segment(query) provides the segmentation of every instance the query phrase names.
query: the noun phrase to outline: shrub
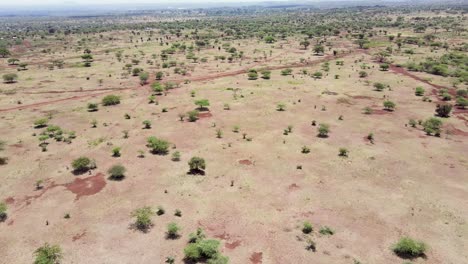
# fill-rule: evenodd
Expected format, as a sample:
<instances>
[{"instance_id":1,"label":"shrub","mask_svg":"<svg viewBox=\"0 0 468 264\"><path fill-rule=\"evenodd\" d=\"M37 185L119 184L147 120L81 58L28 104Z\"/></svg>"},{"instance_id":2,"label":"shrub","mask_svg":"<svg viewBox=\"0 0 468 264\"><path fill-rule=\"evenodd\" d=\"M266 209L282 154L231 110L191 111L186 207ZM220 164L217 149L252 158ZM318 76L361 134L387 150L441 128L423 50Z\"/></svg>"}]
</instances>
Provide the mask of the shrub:
<instances>
[{"instance_id":1,"label":"shrub","mask_svg":"<svg viewBox=\"0 0 468 264\"><path fill-rule=\"evenodd\" d=\"M403 237L394 245L393 245L392 249L394 253L401 257L407 258L407 257L411 258L415 257L424 256L425 252L427 248L426 244L422 242L414 240L408 237Z\"/></svg>"},{"instance_id":2,"label":"shrub","mask_svg":"<svg viewBox=\"0 0 468 264\"><path fill-rule=\"evenodd\" d=\"M333 235L334 233L334 232L331 228L327 226L324 226L320 228L319 233L323 235Z\"/></svg>"},{"instance_id":3,"label":"shrub","mask_svg":"<svg viewBox=\"0 0 468 264\"><path fill-rule=\"evenodd\" d=\"M167 229L167 234L168 238L174 239L175 238L179 237L178 231L179 233L180 228L176 223L172 222L168 224Z\"/></svg>"},{"instance_id":4,"label":"shrub","mask_svg":"<svg viewBox=\"0 0 468 264\"><path fill-rule=\"evenodd\" d=\"M316 245L315 241L314 241L310 238L308 238L306 242L307 243L306 248L308 250L310 250L314 252L316 251Z\"/></svg>"},{"instance_id":5,"label":"shrub","mask_svg":"<svg viewBox=\"0 0 468 264\"><path fill-rule=\"evenodd\" d=\"M120 165L114 165L108 170L109 178L113 180L122 180L125 176L126 169L124 166Z\"/></svg>"},{"instance_id":6,"label":"shrub","mask_svg":"<svg viewBox=\"0 0 468 264\"><path fill-rule=\"evenodd\" d=\"M34 255L35 255L35 259L34 264L56 264L60 263L63 257L61 248L57 245L49 245L47 242L46 244L39 248L35 250Z\"/></svg>"},{"instance_id":7,"label":"shrub","mask_svg":"<svg viewBox=\"0 0 468 264\"><path fill-rule=\"evenodd\" d=\"M428 135L432 135L433 134L437 136L440 135L441 131L442 124L442 120L439 119L434 117L431 117L422 123L424 130Z\"/></svg>"},{"instance_id":8,"label":"shrub","mask_svg":"<svg viewBox=\"0 0 468 264\"><path fill-rule=\"evenodd\" d=\"M256 72L250 71L248 73L248 80L254 80L258 79L258 73L255 71Z\"/></svg>"},{"instance_id":9,"label":"shrub","mask_svg":"<svg viewBox=\"0 0 468 264\"><path fill-rule=\"evenodd\" d=\"M205 239L206 236L205 235L203 229L199 228L196 229L198 230L194 233L190 233L189 236L189 243L197 243L202 240Z\"/></svg>"},{"instance_id":10,"label":"shrub","mask_svg":"<svg viewBox=\"0 0 468 264\"><path fill-rule=\"evenodd\" d=\"M82 156L74 160L71 165L75 172L83 172L88 171L91 167L92 160L87 157Z\"/></svg>"},{"instance_id":11,"label":"shrub","mask_svg":"<svg viewBox=\"0 0 468 264\"><path fill-rule=\"evenodd\" d=\"M446 92L442 94L442 99L445 101L450 101L452 99L451 95L447 92Z\"/></svg>"},{"instance_id":12,"label":"shrub","mask_svg":"<svg viewBox=\"0 0 468 264\"><path fill-rule=\"evenodd\" d=\"M164 93L165 89L159 82L156 82L151 85L151 86L153 90L154 93L158 95L162 95L160 94Z\"/></svg>"},{"instance_id":13,"label":"shrub","mask_svg":"<svg viewBox=\"0 0 468 264\"><path fill-rule=\"evenodd\" d=\"M415 95L418 96L423 96L425 91L423 87L416 87L415 91Z\"/></svg>"},{"instance_id":14,"label":"shrub","mask_svg":"<svg viewBox=\"0 0 468 264\"><path fill-rule=\"evenodd\" d=\"M438 104L435 111L439 117L449 117L452 109L452 105L450 104Z\"/></svg>"},{"instance_id":15,"label":"shrub","mask_svg":"<svg viewBox=\"0 0 468 264\"><path fill-rule=\"evenodd\" d=\"M305 221L303 224L302 231L304 234L308 234L312 232L313 230L312 224L308 221Z\"/></svg>"},{"instance_id":16,"label":"shrub","mask_svg":"<svg viewBox=\"0 0 468 264\"><path fill-rule=\"evenodd\" d=\"M325 124L319 124L318 131L318 136L323 138L328 137L329 129L329 125Z\"/></svg>"},{"instance_id":17,"label":"shrub","mask_svg":"<svg viewBox=\"0 0 468 264\"><path fill-rule=\"evenodd\" d=\"M153 136L152 136L147 139L147 146L152 150L150 151L154 154L158 154L163 155L167 154L169 147L169 142L161 139L159 139Z\"/></svg>"},{"instance_id":18,"label":"shrub","mask_svg":"<svg viewBox=\"0 0 468 264\"><path fill-rule=\"evenodd\" d=\"M0 222L5 220L7 217L7 206L4 202L0 202Z\"/></svg>"},{"instance_id":19,"label":"shrub","mask_svg":"<svg viewBox=\"0 0 468 264\"><path fill-rule=\"evenodd\" d=\"M223 133L221 129L217 129L216 132L217 139L218 138L222 138Z\"/></svg>"},{"instance_id":20,"label":"shrub","mask_svg":"<svg viewBox=\"0 0 468 264\"><path fill-rule=\"evenodd\" d=\"M377 83L373 83L375 84L373 85L376 90L379 91L383 91L385 87L386 86L382 83L378 82Z\"/></svg>"},{"instance_id":21,"label":"shrub","mask_svg":"<svg viewBox=\"0 0 468 264\"><path fill-rule=\"evenodd\" d=\"M106 95L102 100L102 104L105 106L115 105L120 104L120 97L115 95Z\"/></svg>"},{"instance_id":22,"label":"shrub","mask_svg":"<svg viewBox=\"0 0 468 264\"><path fill-rule=\"evenodd\" d=\"M322 72L318 71L314 73L313 76L315 79L321 79L323 76Z\"/></svg>"},{"instance_id":23,"label":"shrub","mask_svg":"<svg viewBox=\"0 0 468 264\"><path fill-rule=\"evenodd\" d=\"M364 78L368 76L367 72L365 71L360 71L359 73L359 77L362 78Z\"/></svg>"},{"instance_id":24,"label":"shrub","mask_svg":"<svg viewBox=\"0 0 468 264\"><path fill-rule=\"evenodd\" d=\"M172 155L171 160L174 161L180 161L180 159L181 155L179 151L175 151Z\"/></svg>"},{"instance_id":25,"label":"shrub","mask_svg":"<svg viewBox=\"0 0 468 264\"><path fill-rule=\"evenodd\" d=\"M138 230L144 231L148 230L151 226L152 224L151 217L154 213L151 207L145 207L137 209L131 214L132 217L136 217L135 226Z\"/></svg>"},{"instance_id":26,"label":"shrub","mask_svg":"<svg viewBox=\"0 0 468 264\"><path fill-rule=\"evenodd\" d=\"M162 206L158 206L156 213L159 217L160 216L164 214L165 214L165 210Z\"/></svg>"},{"instance_id":27,"label":"shrub","mask_svg":"<svg viewBox=\"0 0 468 264\"><path fill-rule=\"evenodd\" d=\"M456 95L460 97L467 97L468 95L468 89L459 89L456 91Z\"/></svg>"},{"instance_id":28,"label":"shrub","mask_svg":"<svg viewBox=\"0 0 468 264\"><path fill-rule=\"evenodd\" d=\"M339 156L346 157L348 157L349 151L345 148L340 148L339 151Z\"/></svg>"},{"instance_id":29,"label":"shrub","mask_svg":"<svg viewBox=\"0 0 468 264\"><path fill-rule=\"evenodd\" d=\"M116 147L112 149L112 156L115 157L120 157L121 155L120 151L121 149L120 147Z\"/></svg>"},{"instance_id":30,"label":"shrub","mask_svg":"<svg viewBox=\"0 0 468 264\"><path fill-rule=\"evenodd\" d=\"M88 103L87 107L89 112L94 112L98 110L98 104L96 103Z\"/></svg>"},{"instance_id":31,"label":"shrub","mask_svg":"<svg viewBox=\"0 0 468 264\"><path fill-rule=\"evenodd\" d=\"M267 70L265 70L261 72L263 80L264 79L270 79L271 77L271 72Z\"/></svg>"},{"instance_id":32,"label":"shrub","mask_svg":"<svg viewBox=\"0 0 468 264\"><path fill-rule=\"evenodd\" d=\"M366 107L362 110L365 112L363 113L368 115L372 114L373 111L372 108L368 107Z\"/></svg>"},{"instance_id":33,"label":"shrub","mask_svg":"<svg viewBox=\"0 0 468 264\"><path fill-rule=\"evenodd\" d=\"M395 109L396 105L394 102L387 100L383 102L383 107L384 105L385 110L392 111Z\"/></svg>"},{"instance_id":34,"label":"shrub","mask_svg":"<svg viewBox=\"0 0 468 264\"><path fill-rule=\"evenodd\" d=\"M456 101L456 105L460 108L464 109L465 108L468 106L468 99L462 97L458 97Z\"/></svg>"},{"instance_id":35,"label":"shrub","mask_svg":"<svg viewBox=\"0 0 468 264\"><path fill-rule=\"evenodd\" d=\"M191 173L198 173L202 174L205 172L203 172L206 168L206 164L204 159L199 157L195 157L192 157L188 163L190 170Z\"/></svg>"},{"instance_id":36,"label":"shrub","mask_svg":"<svg viewBox=\"0 0 468 264\"><path fill-rule=\"evenodd\" d=\"M301 152L302 153L306 154L309 153L310 153L310 148L306 146L303 146Z\"/></svg>"},{"instance_id":37,"label":"shrub","mask_svg":"<svg viewBox=\"0 0 468 264\"><path fill-rule=\"evenodd\" d=\"M145 72L141 72L139 75L140 83L142 85L146 84L147 81L149 77L149 73Z\"/></svg>"},{"instance_id":38,"label":"shrub","mask_svg":"<svg viewBox=\"0 0 468 264\"><path fill-rule=\"evenodd\" d=\"M188 119L190 122L196 122L194 121L198 120L198 116L199 112L195 110L191 111L190 111L187 113Z\"/></svg>"},{"instance_id":39,"label":"shrub","mask_svg":"<svg viewBox=\"0 0 468 264\"><path fill-rule=\"evenodd\" d=\"M13 73L8 73L10 74L5 74L3 75L3 79L5 83L12 83L16 82L16 81L18 77L18 75Z\"/></svg>"},{"instance_id":40,"label":"shrub","mask_svg":"<svg viewBox=\"0 0 468 264\"><path fill-rule=\"evenodd\" d=\"M180 217L182 216L182 214L181 210L177 209L176 208L174 215Z\"/></svg>"},{"instance_id":41,"label":"shrub","mask_svg":"<svg viewBox=\"0 0 468 264\"><path fill-rule=\"evenodd\" d=\"M389 68L390 67L388 63L384 63L380 64L380 69L383 71L387 71Z\"/></svg>"},{"instance_id":42,"label":"shrub","mask_svg":"<svg viewBox=\"0 0 468 264\"><path fill-rule=\"evenodd\" d=\"M46 118L42 118L37 120L34 122L34 127L37 128L41 128L47 126L47 124L49 120Z\"/></svg>"},{"instance_id":43,"label":"shrub","mask_svg":"<svg viewBox=\"0 0 468 264\"><path fill-rule=\"evenodd\" d=\"M144 129L150 129L151 127L151 121L147 120L145 120L142 122L144 126Z\"/></svg>"},{"instance_id":44,"label":"shrub","mask_svg":"<svg viewBox=\"0 0 468 264\"><path fill-rule=\"evenodd\" d=\"M278 103L277 106L277 111L285 111L286 105L283 103Z\"/></svg>"}]
</instances>

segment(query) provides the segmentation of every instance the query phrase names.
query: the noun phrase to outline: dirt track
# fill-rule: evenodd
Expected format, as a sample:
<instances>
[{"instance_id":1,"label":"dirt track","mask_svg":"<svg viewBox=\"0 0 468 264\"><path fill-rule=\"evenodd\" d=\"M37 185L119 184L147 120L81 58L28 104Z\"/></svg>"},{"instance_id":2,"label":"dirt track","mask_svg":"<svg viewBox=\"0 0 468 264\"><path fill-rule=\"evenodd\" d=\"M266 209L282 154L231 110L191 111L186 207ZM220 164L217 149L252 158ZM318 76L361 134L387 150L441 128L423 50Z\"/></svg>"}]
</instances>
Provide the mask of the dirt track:
<instances>
[{"instance_id":1,"label":"dirt track","mask_svg":"<svg viewBox=\"0 0 468 264\"><path fill-rule=\"evenodd\" d=\"M91 91L97 91L106 90L101 92L81 95L64 98L48 101L25 105L20 105L16 107L1 109L0 108L0 112L7 112L17 110L21 110L43 106L67 101L79 100L85 98L90 97L94 97L117 91L122 91L140 88L143 87L139 85L135 87L129 88L118 88L109 90L107 89L94 89ZM284 54L280 54L274 57L273 57L266 61L260 62L254 65L248 66L250 67L233 71L215 74L204 76L198 76L186 78L180 79L182 78L164 80L163 82L173 82L180 83L186 80L193 82L206 81L217 79L225 77L234 76L246 73L251 67L256 67L271 60ZM331 55L327 55L318 60L311 61L304 63L296 63L285 65L269 67L263 67L263 69L270 70L277 70L289 68L295 68L309 66L318 64L327 61L338 58L341 58L363 52L361 50L357 50L352 52L347 53L343 53L336 56ZM83 92L78 90L74 90L72 91L66 91L69 92ZM63 93L60 91L53 91L53 93Z\"/></svg>"}]
</instances>

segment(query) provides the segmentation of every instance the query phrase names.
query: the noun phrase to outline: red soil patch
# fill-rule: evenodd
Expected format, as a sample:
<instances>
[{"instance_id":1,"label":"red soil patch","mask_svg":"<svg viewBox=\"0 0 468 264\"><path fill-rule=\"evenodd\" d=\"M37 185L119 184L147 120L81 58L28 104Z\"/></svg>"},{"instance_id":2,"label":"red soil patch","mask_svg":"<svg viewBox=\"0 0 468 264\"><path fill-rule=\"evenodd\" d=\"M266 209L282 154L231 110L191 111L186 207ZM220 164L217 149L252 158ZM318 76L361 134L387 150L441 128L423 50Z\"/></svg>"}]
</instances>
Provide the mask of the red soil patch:
<instances>
[{"instance_id":1,"label":"red soil patch","mask_svg":"<svg viewBox=\"0 0 468 264\"><path fill-rule=\"evenodd\" d=\"M14 220L10 220L7 224L9 226L13 225L14 224Z\"/></svg>"},{"instance_id":2,"label":"red soil patch","mask_svg":"<svg viewBox=\"0 0 468 264\"><path fill-rule=\"evenodd\" d=\"M230 234L229 234L224 231L222 234L218 234L213 236L216 238L218 238L224 240L229 240L230 238ZM211 229L209 228L208 228L209 230ZM212 229L211 231L213 231Z\"/></svg>"},{"instance_id":3,"label":"red soil patch","mask_svg":"<svg viewBox=\"0 0 468 264\"><path fill-rule=\"evenodd\" d=\"M198 116L199 119L212 117L212 114L209 112L201 112L203 113L199 113Z\"/></svg>"},{"instance_id":4,"label":"red soil patch","mask_svg":"<svg viewBox=\"0 0 468 264\"><path fill-rule=\"evenodd\" d=\"M381 115L389 114L392 112L388 111L381 109L372 109L372 114Z\"/></svg>"},{"instance_id":5,"label":"red soil patch","mask_svg":"<svg viewBox=\"0 0 468 264\"><path fill-rule=\"evenodd\" d=\"M466 132L454 127L453 125L448 125L446 129L447 133L450 133L451 135L464 136L468 136L468 132Z\"/></svg>"},{"instance_id":6,"label":"red soil patch","mask_svg":"<svg viewBox=\"0 0 468 264\"><path fill-rule=\"evenodd\" d=\"M255 252L251 255L250 259L251 263L254 264L261 264L262 262L263 253L261 252Z\"/></svg>"},{"instance_id":7,"label":"red soil patch","mask_svg":"<svg viewBox=\"0 0 468 264\"><path fill-rule=\"evenodd\" d=\"M76 234L72 237L72 241L74 242L82 238L86 235L86 230L81 233Z\"/></svg>"},{"instance_id":8,"label":"red soil patch","mask_svg":"<svg viewBox=\"0 0 468 264\"><path fill-rule=\"evenodd\" d=\"M93 195L99 192L105 187L106 183L103 173L99 173L95 175L87 178L82 179L78 178L76 179L72 182L64 185L67 189L68 190L75 194L76 194L76 196L75 200L78 200L80 197Z\"/></svg>"},{"instance_id":9,"label":"red soil patch","mask_svg":"<svg viewBox=\"0 0 468 264\"><path fill-rule=\"evenodd\" d=\"M21 144L13 144L9 146L11 146L17 148L21 148L24 146Z\"/></svg>"},{"instance_id":10,"label":"red soil patch","mask_svg":"<svg viewBox=\"0 0 468 264\"><path fill-rule=\"evenodd\" d=\"M252 161L248 160L249 159L245 159L243 160L239 160L239 164L246 165L252 165L253 164Z\"/></svg>"},{"instance_id":11,"label":"red soil patch","mask_svg":"<svg viewBox=\"0 0 468 264\"><path fill-rule=\"evenodd\" d=\"M12 197L8 197L7 199L6 197L5 203L8 204L13 204L15 201L16 200Z\"/></svg>"},{"instance_id":12,"label":"red soil patch","mask_svg":"<svg viewBox=\"0 0 468 264\"><path fill-rule=\"evenodd\" d=\"M236 240L236 241L231 242L233 243L227 243L225 244L226 248L231 249L231 250L236 248L241 245L242 241L240 240Z\"/></svg>"},{"instance_id":13,"label":"red soil patch","mask_svg":"<svg viewBox=\"0 0 468 264\"><path fill-rule=\"evenodd\" d=\"M364 99L369 100L373 99L373 97L367 96L363 96L359 95L357 96L350 96L354 99Z\"/></svg>"},{"instance_id":14,"label":"red soil patch","mask_svg":"<svg viewBox=\"0 0 468 264\"><path fill-rule=\"evenodd\" d=\"M299 187L296 183L294 183L288 186L288 188L289 191L294 191L300 189L300 185Z\"/></svg>"}]
</instances>

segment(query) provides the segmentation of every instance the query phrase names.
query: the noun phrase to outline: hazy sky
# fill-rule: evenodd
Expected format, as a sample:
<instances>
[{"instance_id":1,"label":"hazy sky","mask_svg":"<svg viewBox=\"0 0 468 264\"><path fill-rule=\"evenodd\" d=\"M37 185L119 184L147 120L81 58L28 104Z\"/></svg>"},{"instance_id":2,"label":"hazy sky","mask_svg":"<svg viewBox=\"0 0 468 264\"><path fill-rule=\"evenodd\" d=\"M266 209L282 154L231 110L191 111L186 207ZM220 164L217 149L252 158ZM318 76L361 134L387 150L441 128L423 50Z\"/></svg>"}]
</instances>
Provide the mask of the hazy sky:
<instances>
[{"instance_id":1,"label":"hazy sky","mask_svg":"<svg viewBox=\"0 0 468 264\"><path fill-rule=\"evenodd\" d=\"M5 0L0 0L0 6L3 5L54 5L61 4L59 5L68 4L104 4L123 4L140 3L147 4L145 3L156 4L161 3L165 4L176 3L194 3L209 2L213 3L220 2L254 2L252 1L259 2L259 0L224 0L220 1L214 0L135 0L131 1L125 0L15 0L11 1ZM280 1L278 0L267 0L270 1Z\"/></svg>"}]
</instances>

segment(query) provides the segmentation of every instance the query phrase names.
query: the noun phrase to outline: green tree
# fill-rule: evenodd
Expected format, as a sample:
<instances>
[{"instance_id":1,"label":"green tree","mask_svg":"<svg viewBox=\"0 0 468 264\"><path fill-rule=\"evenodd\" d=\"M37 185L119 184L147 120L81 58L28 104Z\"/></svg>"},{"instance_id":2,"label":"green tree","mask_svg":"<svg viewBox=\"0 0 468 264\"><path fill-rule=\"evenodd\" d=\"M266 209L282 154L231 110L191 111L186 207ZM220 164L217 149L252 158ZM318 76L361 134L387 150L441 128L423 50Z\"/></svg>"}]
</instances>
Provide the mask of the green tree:
<instances>
[{"instance_id":1,"label":"green tree","mask_svg":"<svg viewBox=\"0 0 468 264\"><path fill-rule=\"evenodd\" d=\"M75 172L84 172L88 171L91 167L92 160L87 157L82 156L74 160L71 165Z\"/></svg>"},{"instance_id":2,"label":"green tree","mask_svg":"<svg viewBox=\"0 0 468 264\"><path fill-rule=\"evenodd\" d=\"M313 50L316 55L323 54L325 50L324 46L320 45L315 45L313 49Z\"/></svg>"},{"instance_id":3,"label":"green tree","mask_svg":"<svg viewBox=\"0 0 468 264\"><path fill-rule=\"evenodd\" d=\"M5 83L12 83L16 82L17 78L18 80L18 75L13 73L8 73L10 74L5 74L3 75L3 79Z\"/></svg>"},{"instance_id":4,"label":"green tree","mask_svg":"<svg viewBox=\"0 0 468 264\"><path fill-rule=\"evenodd\" d=\"M204 174L204 170L206 169L206 164L204 159L200 157L195 157L197 156L193 157L192 157L188 163L190 170L191 173L196 174Z\"/></svg>"},{"instance_id":5,"label":"green tree","mask_svg":"<svg viewBox=\"0 0 468 264\"><path fill-rule=\"evenodd\" d=\"M146 84L149 77L149 73L145 72L141 72L139 75L140 83L141 85L145 85Z\"/></svg>"},{"instance_id":6,"label":"green tree","mask_svg":"<svg viewBox=\"0 0 468 264\"><path fill-rule=\"evenodd\" d=\"M201 111L205 109L209 106L210 106L210 104L208 100L206 99L199 99L201 100L196 100L195 103L198 107L199 110Z\"/></svg>"},{"instance_id":7,"label":"green tree","mask_svg":"<svg viewBox=\"0 0 468 264\"><path fill-rule=\"evenodd\" d=\"M436 112L439 117L449 117L453 106L450 104L438 104L436 108Z\"/></svg>"},{"instance_id":8,"label":"green tree","mask_svg":"<svg viewBox=\"0 0 468 264\"><path fill-rule=\"evenodd\" d=\"M147 146L152 150L150 151L154 154L164 155L168 153L169 146L169 142L155 137L153 136L152 136L147 139Z\"/></svg>"},{"instance_id":9,"label":"green tree","mask_svg":"<svg viewBox=\"0 0 468 264\"><path fill-rule=\"evenodd\" d=\"M4 58L7 57L11 55L10 51L5 47L0 47L0 57Z\"/></svg>"}]
</instances>

